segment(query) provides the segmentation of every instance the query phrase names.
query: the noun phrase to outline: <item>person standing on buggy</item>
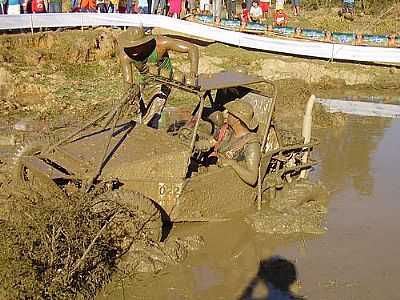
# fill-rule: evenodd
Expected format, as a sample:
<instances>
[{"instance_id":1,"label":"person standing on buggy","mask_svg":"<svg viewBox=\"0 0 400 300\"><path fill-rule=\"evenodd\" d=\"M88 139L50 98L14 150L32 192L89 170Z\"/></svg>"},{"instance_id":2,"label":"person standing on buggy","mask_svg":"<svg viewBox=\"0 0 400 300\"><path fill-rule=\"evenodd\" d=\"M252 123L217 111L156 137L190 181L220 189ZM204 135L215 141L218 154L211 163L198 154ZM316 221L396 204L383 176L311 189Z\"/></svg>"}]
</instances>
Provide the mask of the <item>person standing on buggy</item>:
<instances>
[{"instance_id":1,"label":"person standing on buggy","mask_svg":"<svg viewBox=\"0 0 400 300\"><path fill-rule=\"evenodd\" d=\"M149 67L154 66L158 69L158 73L165 78L174 78L174 72L168 52L173 51L183 53L187 53L190 61L190 71L186 78L186 83L193 86L197 84L199 53L198 48L193 44L183 41L162 36L145 35L144 27L132 27L119 35L117 39L118 45L118 55L122 68L124 88L127 89L135 84L139 85L141 92L141 101L143 106L142 115L142 123L147 124L152 127L156 127L162 110L170 93L170 88L164 84L159 88L151 89L150 83L146 82L146 76L149 72ZM147 90L151 90L150 95L146 95Z\"/></svg>"}]
</instances>

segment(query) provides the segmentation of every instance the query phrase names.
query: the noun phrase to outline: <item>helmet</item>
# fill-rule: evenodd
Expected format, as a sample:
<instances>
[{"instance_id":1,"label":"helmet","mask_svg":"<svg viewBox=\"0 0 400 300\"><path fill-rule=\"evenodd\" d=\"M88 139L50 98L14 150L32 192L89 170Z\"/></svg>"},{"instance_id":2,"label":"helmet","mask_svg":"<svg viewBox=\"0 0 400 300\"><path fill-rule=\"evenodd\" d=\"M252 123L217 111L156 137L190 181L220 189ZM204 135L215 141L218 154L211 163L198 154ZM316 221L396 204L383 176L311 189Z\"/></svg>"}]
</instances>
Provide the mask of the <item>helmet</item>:
<instances>
[{"instance_id":1,"label":"helmet","mask_svg":"<svg viewBox=\"0 0 400 300\"><path fill-rule=\"evenodd\" d=\"M145 35L144 28L142 27L129 27L128 29L119 35L118 39L118 43L120 47L125 48L130 48L137 47L137 46L145 44L150 41L154 39L154 37L150 35Z\"/></svg>"},{"instance_id":2,"label":"helmet","mask_svg":"<svg viewBox=\"0 0 400 300\"><path fill-rule=\"evenodd\" d=\"M225 107L228 112L237 118L241 121L251 130L255 129L258 125L254 115L254 111L252 106L248 103L243 101L238 101L236 100L225 104Z\"/></svg>"}]
</instances>

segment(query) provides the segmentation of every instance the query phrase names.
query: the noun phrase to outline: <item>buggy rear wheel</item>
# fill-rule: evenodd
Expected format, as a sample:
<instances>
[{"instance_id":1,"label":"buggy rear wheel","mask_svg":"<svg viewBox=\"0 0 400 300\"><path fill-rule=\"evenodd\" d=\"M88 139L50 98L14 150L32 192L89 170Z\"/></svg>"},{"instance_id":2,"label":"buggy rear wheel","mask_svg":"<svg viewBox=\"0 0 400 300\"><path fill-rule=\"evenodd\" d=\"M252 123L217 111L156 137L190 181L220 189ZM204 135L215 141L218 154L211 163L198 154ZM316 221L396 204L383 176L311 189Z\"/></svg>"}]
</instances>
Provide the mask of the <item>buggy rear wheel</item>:
<instances>
[{"instance_id":1,"label":"buggy rear wheel","mask_svg":"<svg viewBox=\"0 0 400 300\"><path fill-rule=\"evenodd\" d=\"M113 223L124 227L130 237L134 239L142 239L151 240L157 242L161 241L162 235L162 229L163 225L161 212L160 210L153 201L140 193L131 191L121 190L114 190L102 194L96 199L98 203L107 203L111 202L114 207L114 204L119 211L118 216Z\"/></svg>"}]
</instances>

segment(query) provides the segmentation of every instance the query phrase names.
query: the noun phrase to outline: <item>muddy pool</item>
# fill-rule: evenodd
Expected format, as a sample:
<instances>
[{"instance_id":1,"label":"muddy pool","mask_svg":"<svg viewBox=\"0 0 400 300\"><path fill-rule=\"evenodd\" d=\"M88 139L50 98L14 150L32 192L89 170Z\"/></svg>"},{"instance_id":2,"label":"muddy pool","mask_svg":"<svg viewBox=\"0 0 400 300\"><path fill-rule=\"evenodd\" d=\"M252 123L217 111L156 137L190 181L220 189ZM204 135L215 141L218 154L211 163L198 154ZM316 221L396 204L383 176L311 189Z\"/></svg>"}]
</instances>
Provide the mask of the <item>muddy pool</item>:
<instances>
[{"instance_id":1,"label":"muddy pool","mask_svg":"<svg viewBox=\"0 0 400 300\"><path fill-rule=\"evenodd\" d=\"M245 220L249 212L231 216L226 222L179 224L175 225L170 232L170 237L200 234L205 239L205 245L199 250L190 253L188 258L182 263L170 266L156 274L138 274L135 279L115 280L100 293L98 299L238 299L257 272L259 261L277 255L294 263L297 270L298 279L292 286L292 291L296 294L312 299L400 299L400 293L396 285L400 274L400 261L397 256L400 239L398 232L400 204L398 197L400 190L397 177L400 164L398 153L400 146L400 121L381 118L364 118L351 116L343 127L315 130L314 135L320 137L321 143L314 154L321 162L313 174L313 180L322 182L329 192L329 212L325 224L327 231L322 234L271 235L263 233L256 233ZM254 296L262 296L268 292L264 284L258 284Z\"/></svg>"}]
</instances>

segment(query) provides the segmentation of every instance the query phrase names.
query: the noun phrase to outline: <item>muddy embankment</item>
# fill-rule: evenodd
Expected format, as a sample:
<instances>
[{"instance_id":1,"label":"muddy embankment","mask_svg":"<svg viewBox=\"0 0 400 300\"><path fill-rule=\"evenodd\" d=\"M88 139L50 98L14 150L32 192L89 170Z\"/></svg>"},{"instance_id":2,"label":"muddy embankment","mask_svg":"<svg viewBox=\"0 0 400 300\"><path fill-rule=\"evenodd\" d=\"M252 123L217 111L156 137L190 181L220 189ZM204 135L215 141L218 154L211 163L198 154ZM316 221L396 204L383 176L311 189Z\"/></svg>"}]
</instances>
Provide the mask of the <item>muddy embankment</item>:
<instances>
[{"instance_id":1,"label":"muddy embankment","mask_svg":"<svg viewBox=\"0 0 400 300\"><path fill-rule=\"evenodd\" d=\"M0 114L9 118L29 112L30 117L52 119L62 111L65 119L70 115L74 118L89 114L114 100L121 95L121 76L118 62L115 56L115 46L114 37L119 34L120 30L99 29L87 31L73 31L30 34L4 35L0 37L0 100L2 104ZM349 94L352 89L357 94L364 93L376 95L390 95L400 88L400 69L394 67L365 65L305 59L253 51L205 41L194 41L199 45L201 54L199 69L200 73L211 73L229 69L240 69L249 73L263 76L275 82L279 90L275 117L293 121L297 126L306 100L312 93L324 96ZM184 55L172 55L175 68L186 71L188 62ZM192 102L185 96L178 97L180 101L170 101L175 105L187 105ZM318 116L315 125L331 125L321 123Z\"/></svg>"}]
</instances>

